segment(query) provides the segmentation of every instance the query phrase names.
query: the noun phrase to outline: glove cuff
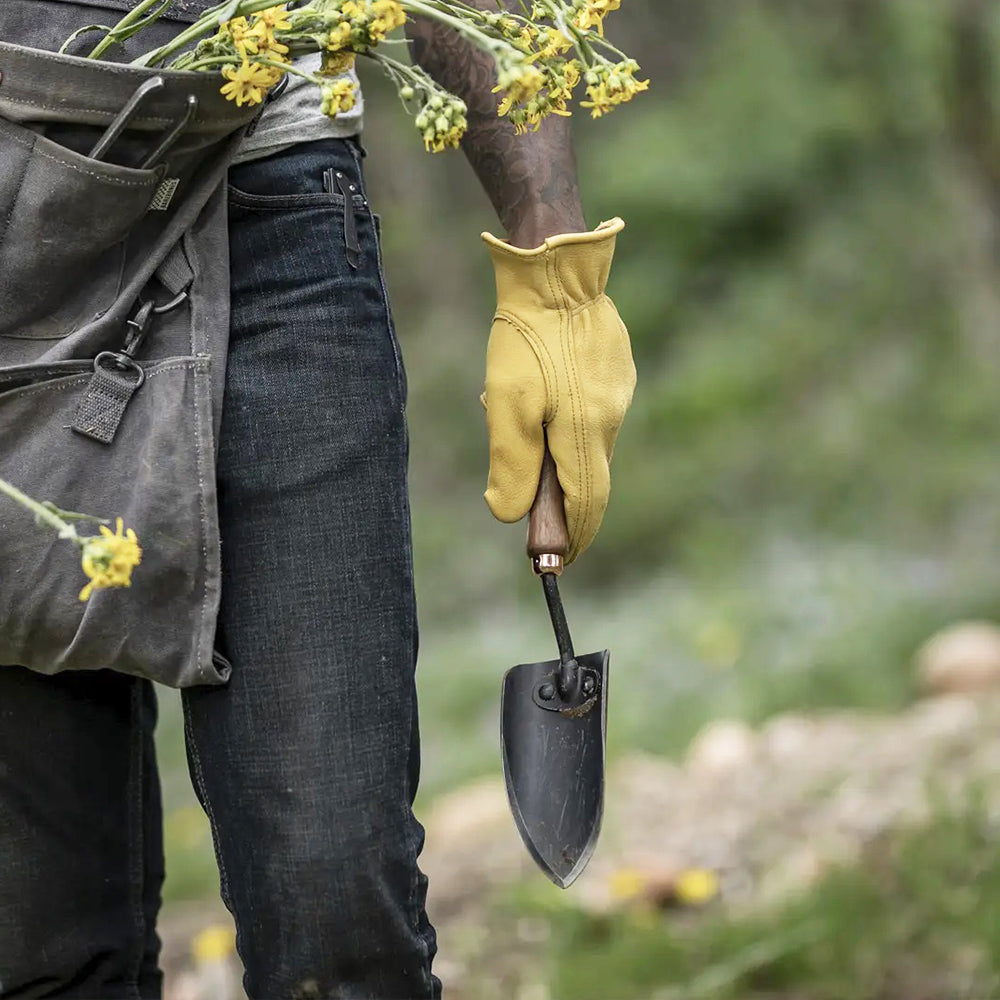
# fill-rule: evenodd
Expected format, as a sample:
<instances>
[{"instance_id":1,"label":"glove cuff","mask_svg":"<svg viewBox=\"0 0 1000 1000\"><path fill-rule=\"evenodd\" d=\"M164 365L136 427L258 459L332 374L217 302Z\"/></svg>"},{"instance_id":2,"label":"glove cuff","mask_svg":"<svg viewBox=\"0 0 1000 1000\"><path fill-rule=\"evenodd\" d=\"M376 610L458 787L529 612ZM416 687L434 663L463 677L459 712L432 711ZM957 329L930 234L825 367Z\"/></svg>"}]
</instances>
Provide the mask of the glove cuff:
<instances>
[{"instance_id":1,"label":"glove cuff","mask_svg":"<svg viewBox=\"0 0 1000 1000\"><path fill-rule=\"evenodd\" d=\"M602 296L605 291L618 233L624 228L624 221L617 217L601 224L592 232L559 234L548 238L541 246L531 249L518 248L485 232L481 236L487 245L495 268L498 302L503 309L515 299L517 305L550 309L573 309Z\"/></svg>"}]
</instances>

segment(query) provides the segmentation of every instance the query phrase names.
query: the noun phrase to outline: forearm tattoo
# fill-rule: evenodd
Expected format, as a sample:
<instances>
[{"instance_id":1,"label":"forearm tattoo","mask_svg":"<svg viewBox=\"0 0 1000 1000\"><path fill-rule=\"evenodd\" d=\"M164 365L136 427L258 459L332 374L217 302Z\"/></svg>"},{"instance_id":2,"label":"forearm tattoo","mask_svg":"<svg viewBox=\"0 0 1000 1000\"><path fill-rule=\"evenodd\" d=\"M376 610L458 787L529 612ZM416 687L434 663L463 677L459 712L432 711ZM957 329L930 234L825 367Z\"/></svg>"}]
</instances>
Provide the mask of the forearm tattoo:
<instances>
[{"instance_id":1,"label":"forearm tattoo","mask_svg":"<svg viewBox=\"0 0 1000 1000\"><path fill-rule=\"evenodd\" d=\"M469 128L461 146L512 241L523 246L538 246L548 234L585 231L574 157L568 123L558 115L547 118L537 132L518 136L508 120L497 116L498 95L491 92L497 83L494 60L452 30L428 18L411 16L406 25L414 60L439 83L467 103ZM472 0L473 5L485 10L497 10L497 0Z\"/></svg>"}]
</instances>

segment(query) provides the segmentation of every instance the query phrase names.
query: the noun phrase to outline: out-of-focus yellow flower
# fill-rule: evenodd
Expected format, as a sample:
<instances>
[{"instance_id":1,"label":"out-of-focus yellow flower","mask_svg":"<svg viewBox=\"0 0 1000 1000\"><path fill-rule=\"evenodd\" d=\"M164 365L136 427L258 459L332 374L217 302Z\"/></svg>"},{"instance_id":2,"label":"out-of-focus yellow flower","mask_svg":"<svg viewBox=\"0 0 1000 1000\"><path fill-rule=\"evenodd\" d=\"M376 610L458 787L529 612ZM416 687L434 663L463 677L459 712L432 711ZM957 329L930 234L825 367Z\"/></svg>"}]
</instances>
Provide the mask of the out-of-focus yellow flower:
<instances>
[{"instance_id":1,"label":"out-of-focus yellow flower","mask_svg":"<svg viewBox=\"0 0 1000 1000\"><path fill-rule=\"evenodd\" d=\"M710 869L694 868L677 871L643 870L635 868L622 868L612 873L609 883L610 896L616 901L654 910L674 905L697 906L708 903L719 895L720 888L717 874Z\"/></svg>"},{"instance_id":2,"label":"out-of-focus yellow flower","mask_svg":"<svg viewBox=\"0 0 1000 1000\"><path fill-rule=\"evenodd\" d=\"M626 901L634 899L642 894L646 884L646 879L642 872L632 868L624 868L616 871L611 875L609 888L613 898L620 901Z\"/></svg>"},{"instance_id":3,"label":"out-of-focus yellow flower","mask_svg":"<svg viewBox=\"0 0 1000 1000\"><path fill-rule=\"evenodd\" d=\"M234 928L220 924L208 926L196 935L192 942L191 948L192 954L198 963L218 962L229 957L235 952L235 933Z\"/></svg>"},{"instance_id":4,"label":"out-of-focus yellow flower","mask_svg":"<svg viewBox=\"0 0 1000 1000\"><path fill-rule=\"evenodd\" d=\"M684 905L703 905L718 897L720 888L718 876L715 872L709 869L689 869L680 873L675 884L675 895L678 902Z\"/></svg>"},{"instance_id":5,"label":"out-of-focus yellow flower","mask_svg":"<svg viewBox=\"0 0 1000 1000\"><path fill-rule=\"evenodd\" d=\"M78 596L81 601L88 600L93 590L131 586L131 571L140 563L142 552L135 533L130 527L123 535L123 520L119 516L114 534L105 524L100 526L101 534L85 539L81 549L81 562L83 570L90 579Z\"/></svg>"}]
</instances>

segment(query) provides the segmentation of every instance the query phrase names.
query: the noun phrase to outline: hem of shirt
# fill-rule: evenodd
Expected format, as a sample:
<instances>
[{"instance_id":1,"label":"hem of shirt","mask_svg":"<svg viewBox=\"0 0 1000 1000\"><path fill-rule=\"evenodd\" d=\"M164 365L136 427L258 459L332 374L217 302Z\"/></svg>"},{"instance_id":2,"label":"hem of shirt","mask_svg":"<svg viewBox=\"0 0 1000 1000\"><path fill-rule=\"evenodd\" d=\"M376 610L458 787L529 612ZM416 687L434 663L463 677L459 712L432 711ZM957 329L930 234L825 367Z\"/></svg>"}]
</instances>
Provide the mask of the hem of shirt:
<instances>
[{"instance_id":1,"label":"hem of shirt","mask_svg":"<svg viewBox=\"0 0 1000 1000\"><path fill-rule=\"evenodd\" d=\"M343 139L360 136L363 126L363 117L356 118L342 119L319 119L314 123L306 123L299 121L285 128L269 129L262 135L260 145L255 145L253 141L255 137L251 136L244 140L237 155L232 162L232 166L263 158L301 143L328 138L339 138Z\"/></svg>"}]
</instances>

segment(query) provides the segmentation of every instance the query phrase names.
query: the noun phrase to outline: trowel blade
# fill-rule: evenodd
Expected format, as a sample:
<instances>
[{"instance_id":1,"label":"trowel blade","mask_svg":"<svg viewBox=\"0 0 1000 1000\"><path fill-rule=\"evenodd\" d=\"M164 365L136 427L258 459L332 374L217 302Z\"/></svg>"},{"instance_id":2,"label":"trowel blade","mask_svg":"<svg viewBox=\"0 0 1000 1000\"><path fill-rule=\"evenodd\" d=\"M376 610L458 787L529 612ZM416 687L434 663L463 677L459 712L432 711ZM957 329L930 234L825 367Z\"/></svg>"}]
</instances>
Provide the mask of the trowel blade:
<instances>
[{"instance_id":1,"label":"trowel blade","mask_svg":"<svg viewBox=\"0 0 1000 1000\"><path fill-rule=\"evenodd\" d=\"M560 660L514 666L504 677L502 692L502 760L509 803L522 840L541 869L561 888L567 888L585 868L597 844L603 812L607 701L608 650L576 657L578 665L598 679L597 692L574 710L558 711L540 706L549 703L539 692L555 686L560 667Z\"/></svg>"}]
</instances>

